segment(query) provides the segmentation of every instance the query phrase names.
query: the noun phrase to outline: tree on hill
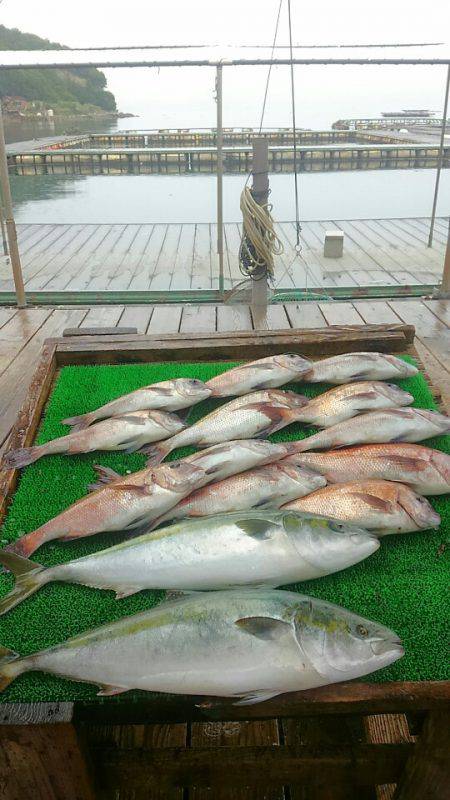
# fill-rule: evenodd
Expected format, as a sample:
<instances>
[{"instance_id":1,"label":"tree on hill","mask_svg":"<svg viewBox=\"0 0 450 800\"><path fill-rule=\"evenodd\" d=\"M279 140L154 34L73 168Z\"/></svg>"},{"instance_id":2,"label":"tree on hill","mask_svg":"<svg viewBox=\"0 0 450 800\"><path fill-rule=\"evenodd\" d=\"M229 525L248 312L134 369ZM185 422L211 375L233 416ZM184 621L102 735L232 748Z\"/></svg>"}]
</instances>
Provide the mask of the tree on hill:
<instances>
[{"instance_id":1,"label":"tree on hill","mask_svg":"<svg viewBox=\"0 0 450 800\"><path fill-rule=\"evenodd\" d=\"M53 108L70 103L88 104L96 106L106 111L116 111L116 102L113 94L106 90L106 78L102 72L94 68L81 67L70 69L24 69L0 70L0 97L11 96L22 97L29 101L38 100ZM0 24L0 50L65 49L63 45L46 40L32 34L23 33L17 29L9 29Z\"/></svg>"}]
</instances>

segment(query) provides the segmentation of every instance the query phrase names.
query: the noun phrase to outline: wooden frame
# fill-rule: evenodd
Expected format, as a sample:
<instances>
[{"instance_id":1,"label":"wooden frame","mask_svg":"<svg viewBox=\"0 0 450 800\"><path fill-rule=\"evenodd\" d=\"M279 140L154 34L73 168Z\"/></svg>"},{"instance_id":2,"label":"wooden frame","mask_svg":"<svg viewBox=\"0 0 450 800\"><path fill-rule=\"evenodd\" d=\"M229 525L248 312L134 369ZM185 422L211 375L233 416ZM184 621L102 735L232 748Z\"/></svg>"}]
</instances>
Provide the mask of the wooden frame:
<instances>
[{"instance_id":1,"label":"wooden frame","mask_svg":"<svg viewBox=\"0 0 450 800\"><path fill-rule=\"evenodd\" d=\"M325 730L331 725L334 733L327 738L328 746L300 744L272 747L206 748L186 749L173 746L158 752L106 747L95 752L96 767L107 780L105 786L110 791L121 786L142 790L150 780L167 789L195 782L196 786L257 784L266 786L313 782L319 792L325 781L350 783L352 787L398 782L396 798L444 798L449 779L444 747L450 745L448 710L450 703L450 682L397 682L377 684L352 682L277 697L264 703L243 708L219 703L207 708L196 705L202 698L153 695L140 702L122 699L114 702L12 703L0 704L0 777L7 768L6 799L35 794L37 760L44 776L57 765L51 759L48 765L43 755L50 747L66 765L66 779L57 783L46 797L64 800L84 800L97 796L79 734L84 725L167 723L294 718L306 720L320 716ZM67 364L133 363L166 360L245 360L291 350L314 358L345 352L364 350L411 354L421 363L413 345L414 327L405 325L372 325L300 330L154 336L121 335L79 336L47 340L25 401L11 435L10 446L16 448L31 445L58 369ZM407 713L426 721L418 744L405 743L395 744L349 743L341 740L341 727L333 728L332 718L346 719L355 714L360 722L366 714ZM0 520L4 517L17 481L17 470L3 470L0 476ZM27 763L16 754L23 751L33 756Z\"/></svg>"}]
</instances>

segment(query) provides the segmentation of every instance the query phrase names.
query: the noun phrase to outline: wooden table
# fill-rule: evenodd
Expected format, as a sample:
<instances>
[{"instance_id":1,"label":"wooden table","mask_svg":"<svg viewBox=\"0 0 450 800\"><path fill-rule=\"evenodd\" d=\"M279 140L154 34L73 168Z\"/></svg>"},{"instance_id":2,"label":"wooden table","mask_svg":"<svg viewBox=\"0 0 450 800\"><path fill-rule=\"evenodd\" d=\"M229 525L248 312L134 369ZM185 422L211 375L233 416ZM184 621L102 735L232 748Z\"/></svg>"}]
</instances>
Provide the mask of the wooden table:
<instances>
[{"instance_id":1,"label":"wooden table","mask_svg":"<svg viewBox=\"0 0 450 800\"><path fill-rule=\"evenodd\" d=\"M398 682L377 684L350 682L283 696L246 708L218 704L209 709L197 705L203 698L149 694L145 701L123 700L119 702L0 704L0 782L5 800L34 797L44 800L87 800L95 797L127 800L144 798L285 798L315 800L376 797L375 785L380 798L392 797L392 784L396 784L395 800L436 799L447 797L450 775L448 763L450 684L446 682ZM202 334L81 336L48 340L11 437L12 448L31 445L58 368L68 364L151 362L166 359L192 360L251 359L288 350L314 357L359 350L417 354L413 346L414 328L408 325L390 324L279 331ZM15 470L0 473L0 517L5 513L18 478Z\"/></svg>"}]
</instances>

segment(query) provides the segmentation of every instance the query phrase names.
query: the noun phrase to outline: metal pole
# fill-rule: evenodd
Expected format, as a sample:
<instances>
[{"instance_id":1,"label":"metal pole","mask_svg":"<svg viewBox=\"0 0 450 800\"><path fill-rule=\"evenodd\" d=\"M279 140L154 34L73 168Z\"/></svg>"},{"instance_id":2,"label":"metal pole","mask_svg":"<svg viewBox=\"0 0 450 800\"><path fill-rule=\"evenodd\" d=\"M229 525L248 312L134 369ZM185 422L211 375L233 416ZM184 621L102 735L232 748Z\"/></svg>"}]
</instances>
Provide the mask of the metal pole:
<instances>
[{"instance_id":1,"label":"metal pole","mask_svg":"<svg viewBox=\"0 0 450 800\"><path fill-rule=\"evenodd\" d=\"M216 65L216 92L217 114L217 139L216 143L217 149L217 244L217 250L219 258L219 290L223 295L224 287L224 266L223 243L223 134L222 111L222 64Z\"/></svg>"},{"instance_id":2,"label":"metal pole","mask_svg":"<svg viewBox=\"0 0 450 800\"><path fill-rule=\"evenodd\" d=\"M440 295L442 295L450 293L450 218L449 222L447 234L447 242L444 261L444 267L443 271L442 282L439 292Z\"/></svg>"},{"instance_id":3,"label":"metal pole","mask_svg":"<svg viewBox=\"0 0 450 800\"><path fill-rule=\"evenodd\" d=\"M8 257L8 247L6 237L6 232L4 222L4 218L3 209L1 203L0 204L0 224L2 240L4 255Z\"/></svg>"},{"instance_id":4,"label":"metal pole","mask_svg":"<svg viewBox=\"0 0 450 800\"><path fill-rule=\"evenodd\" d=\"M439 152L437 169L433 202L428 243L428 247L432 247L435 220L439 189L440 177L443 161L443 153L445 132L447 115L450 81L450 64L447 68L447 76L444 102L443 117L440 140Z\"/></svg>"},{"instance_id":5,"label":"metal pole","mask_svg":"<svg viewBox=\"0 0 450 800\"><path fill-rule=\"evenodd\" d=\"M266 205L268 201L269 190L268 169L268 140L264 137L257 137L252 140L253 155L252 168L252 175L253 179L252 188L252 194L255 200L258 205ZM267 329L267 271L260 278L252 281L252 301L251 299L253 321L255 329Z\"/></svg>"},{"instance_id":6,"label":"metal pole","mask_svg":"<svg viewBox=\"0 0 450 800\"><path fill-rule=\"evenodd\" d=\"M13 207L9 179L5 140L4 133L2 110L0 101L0 182L5 210L5 219L8 242L18 307L22 308L26 306L26 301L20 257L17 241L17 235L13 212Z\"/></svg>"}]
</instances>

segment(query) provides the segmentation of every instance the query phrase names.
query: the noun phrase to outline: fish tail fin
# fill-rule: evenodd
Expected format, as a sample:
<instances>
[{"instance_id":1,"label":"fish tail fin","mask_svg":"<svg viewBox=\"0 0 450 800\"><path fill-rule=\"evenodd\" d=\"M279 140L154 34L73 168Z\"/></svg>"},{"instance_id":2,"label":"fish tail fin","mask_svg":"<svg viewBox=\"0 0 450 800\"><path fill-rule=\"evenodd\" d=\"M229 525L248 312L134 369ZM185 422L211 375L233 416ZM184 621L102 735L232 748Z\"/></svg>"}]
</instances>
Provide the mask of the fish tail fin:
<instances>
[{"instance_id":1,"label":"fish tail fin","mask_svg":"<svg viewBox=\"0 0 450 800\"><path fill-rule=\"evenodd\" d=\"M46 568L28 559L11 552L0 550L0 563L14 574L16 581L14 588L5 596L0 599L0 616L19 604L26 598L35 593L41 586L47 582L45 575Z\"/></svg>"},{"instance_id":2,"label":"fish tail fin","mask_svg":"<svg viewBox=\"0 0 450 800\"><path fill-rule=\"evenodd\" d=\"M31 555L47 540L43 528L39 528L34 531L24 535L3 549L3 553L11 553L26 559Z\"/></svg>"},{"instance_id":3,"label":"fish tail fin","mask_svg":"<svg viewBox=\"0 0 450 800\"><path fill-rule=\"evenodd\" d=\"M21 660L21 656L14 651L0 646L0 692L4 691L7 687L23 670L19 666Z\"/></svg>"},{"instance_id":4,"label":"fish tail fin","mask_svg":"<svg viewBox=\"0 0 450 800\"><path fill-rule=\"evenodd\" d=\"M93 423L95 419L95 415L91 412L82 415L70 417L62 420L62 424L71 426L73 432L85 429Z\"/></svg>"},{"instance_id":5,"label":"fish tail fin","mask_svg":"<svg viewBox=\"0 0 450 800\"><path fill-rule=\"evenodd\" d=\"M18 449L10 451L5 455L4 460L5 467L9 469L17 469L22 468L34 462L40 458L43 453L42 447L38 446L33 446L31 447Z\"/></svg>"},{"instance_id":6,"label":"fish tail fin","mask_svg":"<svg viewBox=\"0 0 450 800\"><path fill-rule=\"evenodd\" d=\"M166 456L170 453L173 448L169 443L160 444L142 448L141 451L147 455L147 460L146 464L149 468L149 466L156 466L162 462Z\"/></svg>"}]
</instances>

